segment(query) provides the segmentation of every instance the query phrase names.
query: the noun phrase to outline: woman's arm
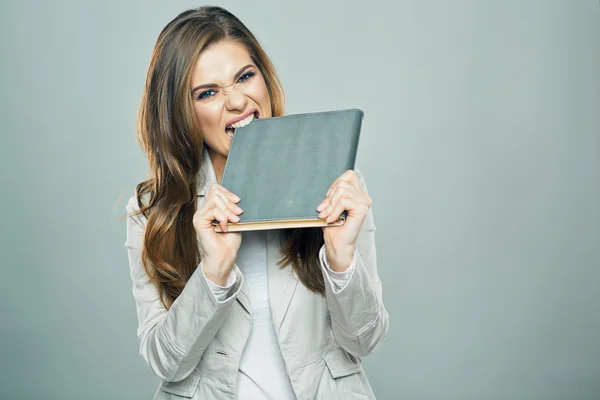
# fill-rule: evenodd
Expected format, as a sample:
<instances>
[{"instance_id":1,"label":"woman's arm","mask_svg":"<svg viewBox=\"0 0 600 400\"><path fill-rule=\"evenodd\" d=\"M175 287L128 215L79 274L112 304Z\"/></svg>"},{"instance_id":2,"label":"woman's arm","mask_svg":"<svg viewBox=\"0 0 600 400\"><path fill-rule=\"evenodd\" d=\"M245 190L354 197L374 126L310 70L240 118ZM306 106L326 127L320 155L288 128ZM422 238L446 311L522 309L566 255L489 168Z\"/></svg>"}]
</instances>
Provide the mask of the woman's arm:
<instances>
[{"instance_id":1,"label":"woman's arm","mask_svg":"<svg viewBox=\"0 0 600 400\"><path fill-rule=\"evenodd\" d=\"M155 375L166 381L180 381L189 375L198 363L204 351L214 337L228 313L242 285L243 277L238 267L234 266L232 273L236 274L235 282L224 302L218 301L203 273L202 262L192 275L180 295L173 303L169 310L165 309L160 300L157 289L149 279L141 262L141 256L146 218L141 214L127 218L127 239L125 243L128 253L132 283L138 318L137 334L139 342L139 353ZM139 209L135 195L128 202L126 209L128 213Z\"/></svg>"},{"instance_id":2,"label":"woman's arm","mask_svg":"<svg viewBox=\"0 0 600 400\"><path fill-rule=\"evenodd\" d=\"M351 271L349 278L342 290L337 290L330 280L325 269L330 267L325 245L320 249L319 258L324 273L327 303L331 315L333 335L340 346L354 356L361 357L373 353L386 337L389 327L389 316L382 299L382 285L377 272L376 253L374 234L375 228L372 211L370 206L357 237L352 259L347 271ZM362 188L366 191L366 185L360 172L356 170L356 174Z\"/></svg>"}]
</instances>

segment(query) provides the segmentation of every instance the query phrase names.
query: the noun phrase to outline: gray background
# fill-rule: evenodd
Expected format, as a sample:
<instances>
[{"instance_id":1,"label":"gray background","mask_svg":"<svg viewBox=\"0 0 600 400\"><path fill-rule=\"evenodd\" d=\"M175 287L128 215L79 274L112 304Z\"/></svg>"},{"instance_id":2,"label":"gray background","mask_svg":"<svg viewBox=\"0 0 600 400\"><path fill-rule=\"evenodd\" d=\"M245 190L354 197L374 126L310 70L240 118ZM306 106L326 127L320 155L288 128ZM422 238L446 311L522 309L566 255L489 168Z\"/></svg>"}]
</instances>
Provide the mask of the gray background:
<instances>
[{"instance_id":1,"label":"gray background","mask_svg":"<svg viewBox=\"0 0 600 400\"><path fill-rule=\"evenodd\" d=\"M276 65L287 92L287 113L358 107L367 113L357 161L374 200L379 266L391 322L390 333L379 352L365 359L367 372L379 399L599 399L600 393L600 6L598 0L412 1L251 2L220 1L253 30ZM202 3L187 1L1 1L0 10L1 245L0 399L150 399L159 383L137 354L136 321L125 243L124 205L137 183L146 177L146 162L134 139L134 120L153 46L160 30L179 12Z\"/></svg>"}]
</instances>

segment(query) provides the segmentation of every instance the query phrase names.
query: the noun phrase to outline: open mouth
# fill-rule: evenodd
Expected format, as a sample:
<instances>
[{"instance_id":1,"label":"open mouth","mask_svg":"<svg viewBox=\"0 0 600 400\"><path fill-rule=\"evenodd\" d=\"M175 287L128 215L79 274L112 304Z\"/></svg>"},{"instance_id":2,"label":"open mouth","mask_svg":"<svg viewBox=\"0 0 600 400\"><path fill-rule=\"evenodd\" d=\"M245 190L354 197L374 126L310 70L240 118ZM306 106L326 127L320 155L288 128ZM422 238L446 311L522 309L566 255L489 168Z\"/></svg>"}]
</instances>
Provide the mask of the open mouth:
<instances>
[{"instance_id":1,"label":"open mouth","mask_svg":"<svg viewBox=\"0 0 600 400\"><path fill-rule=\"evenodd\" d=\"M237 128L240 128L247 125L255 119L259 119L259 114L258 112L254 112L242 120L232 124L226 127L225 132L232 139L234 135Z\"/></svg>"}]
</instances>

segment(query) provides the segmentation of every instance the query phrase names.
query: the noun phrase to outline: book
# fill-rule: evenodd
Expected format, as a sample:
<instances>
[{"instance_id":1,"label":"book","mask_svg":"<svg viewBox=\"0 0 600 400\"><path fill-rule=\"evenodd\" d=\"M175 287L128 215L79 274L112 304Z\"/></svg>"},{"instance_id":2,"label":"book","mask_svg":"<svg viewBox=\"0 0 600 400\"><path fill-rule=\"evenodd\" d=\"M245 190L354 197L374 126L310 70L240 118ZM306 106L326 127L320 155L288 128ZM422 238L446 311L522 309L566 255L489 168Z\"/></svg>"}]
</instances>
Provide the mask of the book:
<instances>
[{"instance_id":1,"label":"book","mask_svg":"<svg viewBox=\"0 0 600 400\"><path fill-rule=\"evenodd\" d=\"M238 205L244 212L239 215L240 221L236 223L228 223L228 232L256 230L318 227L344 224L346 212L335 222L328 224L319 217L316 208L324 198L331 184L347 170L354 169L364 113L360 108L300 114L293 114L277 117L254 120L246 126L236 129L230 148L221 183L223 187L240 197ZM218 223L214 220L215 230L221 231Z\"/></svg>"}]
</instances>

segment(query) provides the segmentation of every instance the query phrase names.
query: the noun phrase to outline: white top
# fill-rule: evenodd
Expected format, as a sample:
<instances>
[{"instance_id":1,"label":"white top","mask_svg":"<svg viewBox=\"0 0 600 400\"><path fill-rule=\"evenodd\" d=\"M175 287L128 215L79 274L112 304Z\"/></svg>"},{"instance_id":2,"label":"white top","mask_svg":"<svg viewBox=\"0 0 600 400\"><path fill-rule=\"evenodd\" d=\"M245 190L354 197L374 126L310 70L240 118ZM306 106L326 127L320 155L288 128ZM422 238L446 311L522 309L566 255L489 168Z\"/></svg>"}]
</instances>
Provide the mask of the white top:
<instances>
[{"instance_id":1,"label":"white top","mask_svg":"<svg viewBox=\"0 0 600 400\"><path fill-rule=\"evenodd\" d=\"M268 294L267 259L267 246L266 231L242 232L242 243L237 255L236 262L246 281L245 291L249 298L252 311L252 324L250 334L242 354L238 372L236 398L240 400L296 400L279 346L272 319L271 311ZM341 291L349 280L354 269L353 265L343 272L335 272L329 268L323 245L319 253L319 262L328 280L336 292ZM237 279L235 274L230 274L226 286L220 286L207 279L214 295L219 302L225 301Z\"/></svg>"}]
</instances>

